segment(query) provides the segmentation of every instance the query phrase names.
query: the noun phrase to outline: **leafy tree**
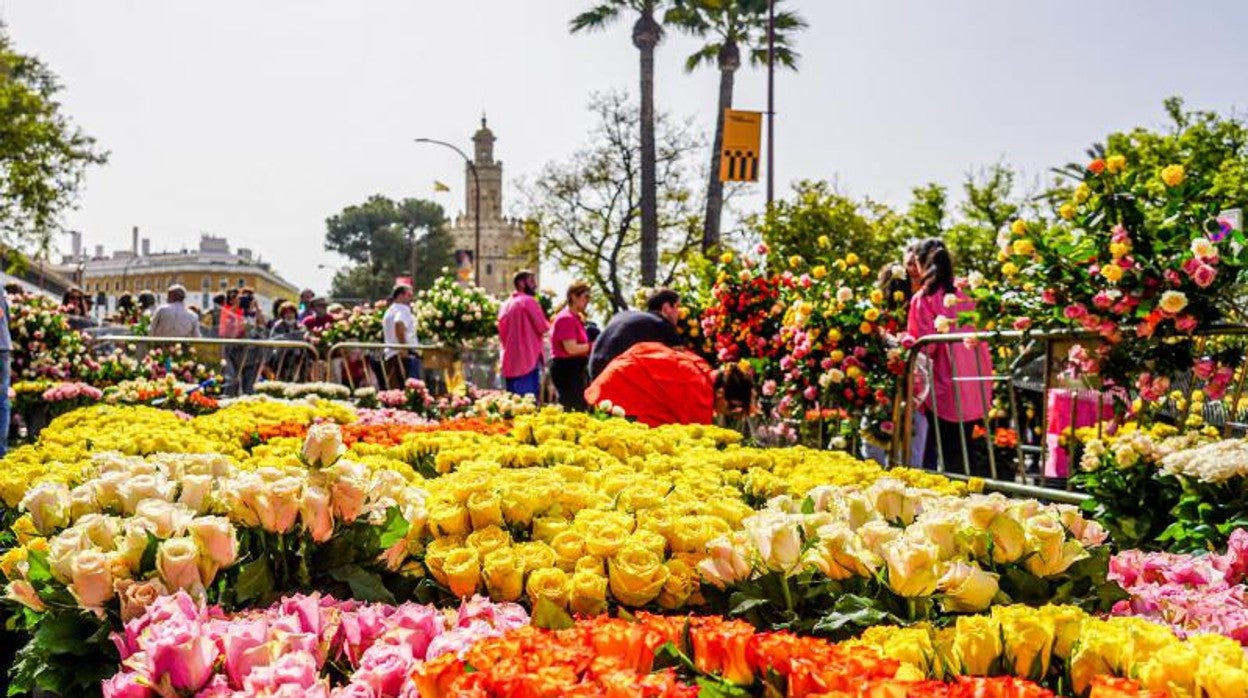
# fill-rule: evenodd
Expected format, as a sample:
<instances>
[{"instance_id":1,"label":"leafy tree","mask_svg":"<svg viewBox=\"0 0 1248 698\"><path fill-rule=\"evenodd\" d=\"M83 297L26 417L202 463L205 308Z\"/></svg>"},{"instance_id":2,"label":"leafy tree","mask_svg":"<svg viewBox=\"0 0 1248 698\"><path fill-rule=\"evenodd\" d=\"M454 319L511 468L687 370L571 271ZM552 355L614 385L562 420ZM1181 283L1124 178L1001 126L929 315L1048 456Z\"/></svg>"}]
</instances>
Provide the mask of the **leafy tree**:
<instances>
[{"instance_id":1,"label":"leafy tree","mask_svg":"<svg viewBox=\"0 0 1248 698\"><path fill-rule=\"evenodd\" d=\"M566 161L547 164L534 182L523 184L522 192L527 202L531 236L551 261L591 283L596 288L595 301L600 307L616 310L625 309L642 281L636 251L640 244L640 146L638 134L638 112L623 93L610 93L593 97L589 108L599 118L590 143ZM706 147L687 124L675 124L660 113L656 118L656 163L660 269L656 280L664 286L673 282L688 253L696 248L699 237L697 203L687 184L691 157Z\"/></svg>"},{"instance_id":2,"label":"leafy tree","mask_svg":"<svg viewBox=\"0 0 1248 698\"><path fill-rule=\"evenodd\" d=\"M794 185L793 198L775 201L770 211L746 220L747 227L758 233L769 247L772 255L784 259L795 255L810 260L830 256L840 258L852 251L873 268L899 260L907 235L902 218L885 205L868 200L856 201L835 191L834 187L826 181L801 181ZM828 247L820 247L820 238L826 236Z\"/></svg>"},{"instance_id":3,"label":"leafy tree","mask_svg":"<svg viewBox=\"0 0 1248 698\"><path fill-rule=\"evenodd\" d=\"M741 65L743 48L753 66L768 65L768 0L675 0L675 7L666 14L666 22L707 41L704 45L686 60L686 70L691 71L704 64L714 64L720 72L720 78L715 135L713 139L702 243L703 252L708 252L719 245L724 194L719 176L724 127L724 111L732 107L735 75ZM776 65L795 69L798 55L789 45L793 34L808 25L796 12L780 11L774 15L774 51Z\"/></svg>"},{"instance_id":4,"label":"leafy tree","mask_svg":"<svg viewBox=\"0 0 1248 698\"><path fill-rule=\"evenodd\" d=\"M412 276L415 289L428 289L444 268L453 264L453 242L445 227L446 220L442 209L437 203L409 198L397 202L381 195L374 195L362 204L349 206L326 221L325 249L343 254L356 264L338 271L333 280L332 295L339 297L374 299L386 297L392 289L395 277Z\"/></svg>"},{"instance_id":5,"label":"leafy tree","mask_svg":"<svg viewBox=\"0 0 1248 698\"><path fill-rule=\"evenodd\" d=\"M976 172L968 172L962 183L963 198L956 207L956 215L950 215L947 189L933 182L913 189L904 225L908 238L914 240L932 237L942 238L953 254L958 274L965 274L975 270L986 275L995 274L999 265L997 258L997 240L999 232L1018 216L1025 204L1015 194L1016 173L1006 165L996 164Z\"/></svg>"},{"instance_id":6,"label":"leafy tree","mask_svg":"<svg viewBox=\"0 0 1248 698\"><path fill-rule=\"evenodd\" d=\"M664 36L663 26L655 19L656 13L667 0L606 0L576 16L571 22L571 32L603 29L630 10L639 15L632 29L632 40L640 55L640 103L641 237L640 248L642 285L649 286L655 285L658 265L658 226L654 94L654 61L655 49Z\"/></svg>"},{"instance_id":7,"label":"leafy tree","mask_svg":"<svg viewBox=\"0 0 1248 698\"><path fill-rule=\"evenodd\" d=\"M16 244L34 240L46 245L57 226L58 215L74 205L87 166L107 162L107 153L96 149L95 141L73 125L62 111L56 97L61 87L54 73L37 58L19 53L13 48L4 26L0 24L0 231L0 241Z\"/></svg>"}]
</instances>

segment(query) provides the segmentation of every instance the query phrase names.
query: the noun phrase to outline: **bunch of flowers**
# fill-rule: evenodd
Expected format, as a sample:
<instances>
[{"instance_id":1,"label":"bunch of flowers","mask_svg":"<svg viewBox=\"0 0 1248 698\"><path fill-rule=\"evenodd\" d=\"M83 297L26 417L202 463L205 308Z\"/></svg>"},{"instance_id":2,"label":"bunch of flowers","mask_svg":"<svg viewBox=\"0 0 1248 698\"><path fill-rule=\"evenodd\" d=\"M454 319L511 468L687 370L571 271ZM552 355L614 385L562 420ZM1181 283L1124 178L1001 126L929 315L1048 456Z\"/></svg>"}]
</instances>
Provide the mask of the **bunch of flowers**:
<instances>
[{"instance_id":1,"label":"bunch of flowers","mask_svg":"<svg viewBox=\"0 0 1248 698\"><path fill-rule=\"evenodd\" d=\"M496 323L499 304L481 288L462 284L448 274L438 278L431 287L418 293L413 305L419 329L419 335L424 342L437 342L452 348L471 346L496 335Z\"/></svg>"},{"instance_id":2,"label":"bunch of flowers","mask_svg":"<svg viewBox=\"0 0 1248 698\"><path fill-rule=\"evenodd\" d=\"M110 404L147 405L180 411L186 414L203 414L213 412L219 408L218 400L205 393L214 383L208 380L207 385L179 382L171 375L167 374L162 379L138 379L123 381L104 390L104 400Z\"/></svg>"},{"instance_id":3,"label":"bunch of flowers","mask_svg":"<svg viewBox=\"0 0 1248 698\"><path fill-rule=\"evenodd\" d=\"M72 329L62 308L52 299L37 294L17 294L9 297L9 323L13 349L11 358L14 375L26 379L47 378L65 381L75 376L75 365L89 355L82 333Z\"/></svg>"},{"instance_id":4,"label":"bunch of flowers","mask_svg":"<svg viewBox=\"0 0 1248 698\"><path fill-rule=\"evenodd\" d=\"M641 613L627 620L599 617L566 622L561 630L543 630L531 626L478 642L461 655L446 654L415 669L419 695L435 698L460 695L553 695L662 696L727 695L736 696L894 695L1043 697L1053 695L1033 684L1008 677L954 680L951 684L919 680L896 660L884 658L872 648L844 646L782 632L757 632L748 624L716 617L673 618Z\"/></svg>"},{"instance_id":5,"label":"bunch of flowers","mask_svg":"<svg viewBox=\"0 0 1248 698\"><path fill-rule=\"evenodd\" d=\"M778 360L783 350L779 335L784 306L783 294L795 284L792 274L777 274L765 269L761 262L747 256L739 256L727 251L720 258L721 266L708 304L701 316L701 329L719 362L734 362L746 359L755 359L765 362ZM764 260L768 249L760 244L756 251Z\"/></svg>"},{"instance_id":6,"label":"bunch of flowers","mask_svg":"<svg viewBox=\"0 0 1248 698\"><path fill-rule=\"evenodd\" d=\"M1106 534L1097 524L1084 520L1073 506L1043 505L1034 500L1011 500L999 495L944 496L903 486L899 481L881 479L861 491L825 486L815 488L802 500L782 495L742 521L739 530L708 542L709 557L698 565L706 580L731 594L734 606L749 598L751 619L815 631L833 631L863 618L863 608L873 612L872 623L889 616L910 620L931 616L938 608L945 613L980 612L1004 598L1027 603L1046 603L1063 587L1066 598L1079 599L1093 609L1110 606L1104 600L1122 593L1106 581ZM844 598L853 597L852 613L845 613Z\"/></svg>"},{"instance_id":7,"label":"bunch of flowers","mask_svg":"<svg viewBox=\"0 0 1248 698\"><path fill-rule=\"evenodd\" d=\"M1202 633L1215 633L1230 637L1248 646L1248 590L1245 586L1245 575L1248 570L1248 530L1238 528L1230 535L1226 554L1200 554L1148 553L1137 550L1121 551L1110 561L1110 577L1124 587L1131 596L1129 600L1119 602L1113 609L1114 614L1138 616L1169 625L1180 638Z\"/></svg>"},{"instance_id":8,"label":"bunch of flowers","mask_svg":"<svg viewBox=\"0 0 1248 698\"><path fill-rule=\"evenodd\" d=\"M465 654L473 644L528 624L528 614L514 604L494 604L480 597L466 601L456 610L441 611L431 606L408 603L397 605L358 603L316 595L287 597L267 608L230 615L180 592L155 601L142 615L130 619L114 638L119 649L123 670L102 683L104 698L152 698L170 694L220 697L250 695L294 695L327 698L340 697L416 695L412 672L417 666L445 655L455 657ZM339 686L330 673L347 675Z\"/></svg>"},{"instance_id":9,"label":"bunch of flowers","mask_svg":"<svg viewBox=\"0 0 1248 698\"><path fill-rule=\"evenodd\" d=\"M870 647L933 678L1010 675L1062 688L1074 695L1098 695L1098 683L1103 695L1212 696L1243 696L1248 694L1248 673L1243 650L1232 638L1208 634L1181 639L1168 628L1140 618L1116 617L1101 620L1073 606L994 606L989 616L960 616L952 626L940 630L926 625L907 628L880 626L869 628L853 645ZM1114 681L1114 677L1132 679L1138 683Z\"/></svg>"},{"instance_id":10,"label":"bunch of flowers","mask_svg":"<svg viewBox=\"0 0 1248 698\"><path fill-rule=\"evenodd\" d=\"M103 391L91 385L79 382L62 382L49 387L41 394L40 399L47 403L54 403L58 412L71 410L80 406L92 404L99 401L103 396Z\"/></svg>"},{"instance_id":11,"label":"bunch of flowers","mask_svg":"<svg viewBox=\"0 0 1248 698\"><path fill-rule=\"evenodd\" d=\"M329 347L341 342L365 342L378 343L383 340L383 325L382 320L387 304L383 299L373 304L366 303L332 313L333 321L322 326L310 333L308 338L311 343Z\"/></svg>"},{"instance_id":12,"label":"bunch of flowers","mask_svg":"<svg viewBox=\"0 0 1248 698\"><path fill-rule=\"evenodd\" d=\"M1177 162L1158 171L1136 170L1123 155L1110 155L1074 168L1077 183L1068 200L1057 206L1057 221L1051 225L1017 219L1002 238L1002 274L1010 281L1005 289L1037 298L1041 312L1011 320L1015 327L1075 328L1095 334L1098 340L1077 344L1079 369L1085 377L1099 377L1102 384L1136 388L1150 402L1166 394L1172 378L1199 365L1205 391L1215 399L1225 393L1232 367L1243 353L1233 348L1203 356L1191 338L1163 343L1151 339L1158 333L1187 335L1233 316L1242 272L1248 265L1244 234L1219 216L1226 202L1213 194L1216 172L1190 171ZM987 307L1000 307L996 297L1001 289L979 292Z\"/></svg>"}]
</instances>

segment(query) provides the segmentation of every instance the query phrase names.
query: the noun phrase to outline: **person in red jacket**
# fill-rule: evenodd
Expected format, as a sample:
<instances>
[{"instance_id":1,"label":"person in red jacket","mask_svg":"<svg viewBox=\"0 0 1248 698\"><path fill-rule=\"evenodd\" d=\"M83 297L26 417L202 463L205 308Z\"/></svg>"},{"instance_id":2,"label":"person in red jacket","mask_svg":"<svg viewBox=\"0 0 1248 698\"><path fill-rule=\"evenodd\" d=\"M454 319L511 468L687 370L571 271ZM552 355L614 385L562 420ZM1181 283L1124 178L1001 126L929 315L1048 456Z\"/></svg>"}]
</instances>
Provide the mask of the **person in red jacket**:
<instances>
[{"instance_id":1,"label":"person in red jacket","mask_svg":"<svg viewBox=\"0 0 1248 698\"><path fill-rule=\"evenodd\" d=\"M586 403L592 407L607 401L623 410L627 416L652 427L668 424L712 424L716 415L740 416L749 412L753 402L753 379L734 363L714 372L705 361L693 353L656 342L643 342L635 345L611 361L585 392Z\"/></svg>"}]
</instances>

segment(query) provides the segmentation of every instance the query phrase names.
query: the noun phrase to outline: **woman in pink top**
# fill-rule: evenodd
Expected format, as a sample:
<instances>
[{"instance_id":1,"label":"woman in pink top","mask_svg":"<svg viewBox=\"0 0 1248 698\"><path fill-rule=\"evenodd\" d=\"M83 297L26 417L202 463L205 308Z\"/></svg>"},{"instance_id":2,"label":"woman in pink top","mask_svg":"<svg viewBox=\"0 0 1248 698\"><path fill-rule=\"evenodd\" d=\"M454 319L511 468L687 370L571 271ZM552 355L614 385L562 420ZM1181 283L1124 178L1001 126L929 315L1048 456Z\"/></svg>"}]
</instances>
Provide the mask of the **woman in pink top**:
<instances>
[{"instance_id":1,"label":"woman in pink top","mask_svg":"<svg viewBox=\"0 0 1248 698\"><path fill-rule=\"evenodd\" d=\"M934 468L939 458L947 471L985 477L990 475L982 437L977 444L973 436L975 425L981 424L991 404L993 371L991 355L985 341L924 344L921 351L932 361L929 394L925 405L929 426L924 466ZM955 287L952 258L948 250L939 239L923 241L918 250L918 259L923 270L923 288L911 298L907 333L916 339L929 335L976 331L973 326L961 324L958 319L960 313L974 311L975 303Z\"/></svg>"},{"instance_id":2,"label":"woman in pink top","mask_svg":"<svg viewBox=\"0 0 1248 698\"><path fill-rule=\"evenodd\" d=\"M568 288L563 309L555 315L551 335L552 360L550 370L551 378L558 394L558 401L566 410L587 411L584 395L588 376L588 360L592 345L588 337L584 323L585 312L590 300L590 285L585 282L575 282Z\"/></svg>"}]
</instances>

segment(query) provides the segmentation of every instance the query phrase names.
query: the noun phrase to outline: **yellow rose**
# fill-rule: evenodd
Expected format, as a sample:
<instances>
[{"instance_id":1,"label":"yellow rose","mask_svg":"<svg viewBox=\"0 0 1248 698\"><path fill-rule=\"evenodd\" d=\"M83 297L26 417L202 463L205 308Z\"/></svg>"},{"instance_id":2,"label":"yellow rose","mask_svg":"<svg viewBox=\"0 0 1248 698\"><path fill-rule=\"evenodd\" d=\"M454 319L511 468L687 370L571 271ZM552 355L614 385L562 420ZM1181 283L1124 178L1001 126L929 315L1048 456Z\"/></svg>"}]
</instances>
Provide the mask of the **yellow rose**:
<instances>
[{"instance_id":1,"label":"yellow rose","mask_svg":"<svg viewBox=\"0 0 1248 698\"><path fill-rule=\"evenodd\" d=\"M640 529L631 533L626 542L630 544L646 548L661 556L663 556L667 549L667 539L663 536L653 531Z\"/></svg>"},{"instance_id":2,"label":"yellow rose","mask_svg":"<svg viewBox=\"0 0 1248 698\"><path fill-rule=\"evenodd\" d=\"M1076 204L1083 204L1091 197L1091 190L1085 183L1080 183L1073 194L1073 198Z\"/></svg>"},{"instance_id":3,"label":"yellow rose","mask_svg":"<svg viewBox=\"0 0 1248 698\"><path fill-rule=\"evenodd\" d=\"M1180 186L1185 181L1185 170L1182 165L1172 164L1163 168L1160 175L1162 180L1166 186L1172 188Z\"/></svg>"},{"instance_id":4,"label":"yellow rose","mask_svg":"<svg viewBox=\"0 0 1248 698\"><path fill-rule=\"evenodd\" d=\"M491 551L485 555L482 573L489 596L496 601L514 602L520 597L523 590L524 571L522 562L510 546Z\"/></svg>"},{"instance_id":5,"label":"yellow rose","mask_svg":"<svg viewBox=\"0 0 1248 698\"><path fill-rule=\"evenodd\" d=\"M1075 562L1089 556L1077 540L1066 541L1066 530L1055 517L1040 515L1029 519L1025 527L1027 542L1034 552L1026 560L1026 568L1033 574L1040 577L1054 576L1063 572Z\"/></svg>"},{"instance_id":6,"label":"yellow rose","mask_svg":"<svg viewBox=\"0 0 1248 698\"><path fill-rule=\"evenodd\" d=\"M447 579L444 569L445 559L450 553L463 546L463 539L456 536L432 540L426 547L424 561L437 582L446 587Z\"/></svg>"},{"instance_id":7,"label":"yellow rose","mask_svg":"<svg viewBox=\"0 0 1248 698\"><path fill-rule=\"evenodd\" d=\"M795 268L799 267L802 263L802 257L797 255L789 256L789 260L788 260L790 267Z\"/></svg>"},{"instance_id":8,"label":"yellow rose","mask_svg":"<svg viewBox=\"0 0 1248 698\"><path fill-rule=\"evenodd\" d=\"M540 517L534 519L531 536L533 540L550 542L557 534L569 528L569 523L566 519L559 517Z\"/></svg>"},{"instance_id":9,"label":"yellow rose","mask_svg":"<svg viewBox=\"0 0 1248 698\"><path fill-rule=\"evenodd\" d=\"M1001 625L1002 635L1005 640L1004 654L1007 667L1014 675L1036 681L1048 673L1052 649L1055 638L1055 627L1052 619L1038 614L1032 609L1024 607L1008 607L1009 611L996 614Z\"/></svg>"},{"instance_id":10,"label":"yellow rose","mask_svg":"<svg viewBox=\"0 0 1248 698\"><path fill-rule=\"evenodd\" d=\"M933 545L899 539L895 539L884 545L882 555L888 571L888 584L891 590L900 596L909 598L930 596L936 589L938 581L935 570L940 551Z\"/></svg>"},{"instance_id":11,"label":"yellow rose","mask_svg":"<svg viewBox=\"0 0 1248 698\"><path fill-rule=\"evenodd\" d=\"M1035 247L1033 242L1029 239L1024 238L1014 241L1011 246L1013 255L1030 256L1035 253Z\"/></svg>"},{"instance_id":12,"label":"yellow rose","mask_svg":"<svg viewBox=\"0 0 1248 698\"><path fill-rule=\"evenodd\" d=\"M530 541L513 545L512 548L522 561L523 566L526 571L556 566L556 553L548 544L538 541Z\"/></svg>"},{"instance_id":13,"label":"yellow rose","mask_svg":"<svg viewBox=\"0 0 1248 698\"><path fill-rule=\"evenodd\" d=\"M872 303L876 305L881 305L884 301L884 294L882 290L878 289L874 289L869 293L869 298Z\"/></svg>"},{"instance_id":14,"label":"yellow rose","mask_svg":"<svg viewBox=\"0 0 1248 698\"><path fill-rule=\"evenodd\" d=\"M815 279L822 279L827 276L827 268L823 265L817 265L812 269L811 274Z\"/></svg>"},{"instance_id":15,"label":"yellow rose","mask_svg":"<svg viewBox=\"0 0 1248 698\"><path fill-rule=\"evenodd\" d=\"M830 238L826 235L820 235L817 240L818 245L822 248L826 248L830 246Z\"/></svg>"},{"instance_id":16,"label":"yellow rose","mask_svg":"<svg viewBox=\"0 0 1248 698\"><path fill-rule=\"evenodd\" d=\"M990 616L958 616L956 623L956 631L955 648L961 663L962 674L973 676L987 676L994 673L1003 651L1000 623Z\"/></svg>"},{"instance_id":17,"label":"yellow rose","mask_svg":"<svg viewBox=\"0 0 1248 698\"><path fill-rule=\"evenodd\" d=\"M1007 277L1012 277L1017 275L1020 271L1019 266L1012 262L1007 262L1001 266L1002 274Z\"/></svg>"},{"instance_id":18,"label":"yellow rose","mask_svg":"<svg viewBox=\"0 0 1248 698\"><path fill-rule=\"evenodd\" d=\"M467 546L475 549L482 556L490 552L503 547L509 546L512 542L510 534L497 526L492 525L473 532L466 537L465 542Z\"/></svg>"},{"instance_id":19,"label":"yellow rose","mask_svg":"<svg viewBox=\"0 0 1248 698\"><path fill-rule=\"evenodd\" d=\"M568 529L556 535L550 542L550 546L553 550L556 558L556 564L562 569L569 571L575 568L576 561L584 555L586 550L584 538L580 532L572 529Z\"/></svg>"},{"instance_id":20,"label":"yellow rose","mask_svg":"<svg viewBox=\"0 0 1248 698\"><path fill-rule=\"evenodd\" d=\"M490 491L475 491L468 496L467 507L473 530L479 530L491 526L504 526L504 521L501 508L501 500L497 493Z\"/></svg>"},{"instance_id":21,"label":"yellow rose","mask_svg":"<svg viewBox=\"0 0 1248 698\"><path fill-rule=\"evenodd\" d=\"M1122 155L1112 155L1106 158L1106 168L1110 173L1115 174L1122 173L1125 169L1127 164L1126 157Z\"/></svg>"},{"instance_id":22,"label":"yellow rose","mask_svg":"<svg viewBox=\"0 0 1248 698\"><path fill-rule=\"evenodd\" d=\"M605 558L611 556L623 545L630 535L626 528L613 522L607 521L590 528L585 535L585 550L593 555Z\"/></svg>"},{"instance_id":23,"label":"yellow rose","mask_svg":"<svg viewBox=\"0 0 1248 698\"><path fill-rule=\"evenodd\" d=\"M1248 672L1241 668L1214 662L1203 662L1197 674L1197 684L1201 694L1211 698L1242 698L1248 694Z\"/></svg>"},{"instance_id":24,"label":"yellow rose","mask_svg":"<svg viewBox=\"0 0 1248 698\"><path fill-rule=\"evenodd\" d=\"M1127 255L1131 250L1130 244L1123 242L1114 242L1109 245L1109 251L1113 259L1117 260Z\"/></svg>"},{"instance_id":25,"label":"yellow rose","mask_svg":"<svg viewBox=\"0 0 1248 698\"><path fill-rule=\"evenodd\" d=\"M864 313L864 318L869 322L875 323L879 319L880 315L880 311L873 307L867 309Z\"/></svg>"},{"instance_id":26,"label":"yellow rose","mask_svg":"<svg viewBox=\"0 0 1248 698\"><path fill-rule=\"evenodd\" d=\"M1013 234L1020 236L1026 233L1027 229L1027 223L1021 219L1016 219L1011 224L1010 229Z\"/></svg>"},{"instance_id":27,"label":"yellow rose","mask_svg":"<svg viewBox=\"0 0 1248 698\"><path fill-rule=\"evenodd\" d=\"M698 588L699 578L695 570L683 561L678 559L672 559L667 562L668 577L658 597L657 602L662 609L673 610L683 607L691 596Z\"/></svg>"},{"instance_id":28,"label":"yellow rose","mask_svg":"<svg viewBox=\"0 0 1248 698\"><path fill-rule=\"evenodd\" d=\"M605 564L602 559L587 554L576 561L573 572L591 572L600 576L606 577Z\"/></svg>"},{"instance_id":29,"label":"yellow rose","mask_svg":"<svg viewBox=\"0 0 1248 698\"><path fill-rule=\"evenodd\" d=\"M1124 274L1122 267L1117 264L1110 263L1102 267L1100 271L1101 275L1108 281L1112 283L1118 283L1122 278Z\"/></svg>"},{"instance_id":30,"label":"yellow rose","mask_svg":"<svg viewBox=\"0 0 1248 698\"><path fill-rule=\"evenodd\" d=\"M474 548L463 547L457 548L446 555L443 561L443 567L449 589L456 596L461 598L470 596L476 593L480 580L480 568L478 560L478 553Z\"/></svg>"},{"instance_id":31,"label":"yellow rose","mask_svg":"<svg viewBox=\"0 0 1248 698\"><path fill-rule=\"evenodd\" d=\"M1074 219L1076 215L1076 209L1074 205L1069 203L1066 203L1059 206L1058 213L1061 218L1068 221Z\"/></svg>"},{"instance_id":32,"label":"yellow rose","mask_svg":"<svg viewBox=\"0 0 1248 698\"><path fill-rule=\"evenodd\" d=\"M1071 687L1075 695L1084 695L1096 675L1123 675L1120 657L1125 638L1105 621L1089 620L1082 627L1077 645L1074 647L1069 666L1069 672L1071 676Z\"/></svg>"},{"instance_id":33,"label":"yellow rose","mask_svg":"<svg viewBox=\"0 0 1248 698\"><path fill-rule=\"evenodd\" d=\"M731 529L724 520L711 516L680 516L673 524L668 538L673 552L680 553L700 553L705 551L707 542L716 537L728 534Z\"/></svg>"},{"instance_id":34,"label":"yellow rose","mask_svg":"<svg viewBox=\"0 0 1248 698\"><path fill-rule=\"evenodd\" d=\"M608 561L609 585L612 595L622 604L633 607L642 607L657 597L667 580L670 571L663 565L661 557L650 550L636 546L627 545Z\"/></svg>"},{"instance_id":35,"label":"yellow rose","mask_svg":"<svg viewBox=\"0 0 1248 698\"><path fill-rule=\"evenodd\" d=\"M532 487L517 487L504 492L502 496L501 506L504 518L507 523L528 527L530 525L535 514L550 504L547 493Z\"/></svg>"},{"instance_id":36,"label":"yellow rose","mask_svg":"<svg viewBox=\"0 0 1248 698\"><path fill-rule=\"evenodd\" d=\"M527 583L527 594L534 608L540 599L546 599L559 608L567 608L570 590L567 574L557 567L533 570L529 575Z\"/></svg>"},{"instance_id":37,"label":"yellow rose","mask_svg":"<svg viewBox=\"0 0 1248 698\"><path fill-rule=\"evenodd\" d=\"M1179 291L1166 291L1162 295L1159 301L1159 306L1165 313L1176 314L1182 311L1188 305L1188 300L1185 294Z\"/></svg>"},{"instance_id":38,"label":"yellow rose","mask_svg":"<svg viewBox=\"0 0 1248 698\"><path fill-rule=\"evenodd\" d=\"M606 597L608 582L607 577L587 571L577 571L572 576L570 582L569 607L572 612L589 616L597 615L605 611L607 607Z\"/></svg>"},{"instance_id":39,"label":"yellow rose","mask_svg":"<svg viewBox=\"0 0 1248 698\"><path fill-rule=\"evenodd\" d=\"M1055 631L1054 656L1065 661L1069 659L1074 645L1080 638L1087 616L1082 610L1074 606L1060 606L1048 605L1039 609L1043 614L1053 619ZM1239 649L1237 642L1235 649Z\"/></svg>"},{"instance_id":40,"label":"yellow rose","mask_svg":"<svg viewBox=\"0 0 1248 698\"><path fill-rule=\"evenodd\" d=\"M1200 666L1200 656L1193 647L1185 643L1175 642L1160 649L1140 668L1138 675L1141 685L1145 688L1171 695L1196 695L1196 679Z\"/></svg>"},{"instance_id":41,"label":"yellow rose","mask_svg":"<svg viewBox=\"0 0 1248 698\"><path fill-rule=\"evenodd\" d=\"M460 536L465 535L471 530L469 513L466 507L455 503L441 502L434 505L428 512L428 523L432 534L438 538L450 536Z\"/></svg>"},{"instance_id":42,"label":"yellow rose","mask_svg":"<svg viewBox=\"0 0 1248 698\"><path fill-rule=\"evenodd\" d=\"M734 259L734 255L730 252L725 252L720 256L720 260L721 264L727 265L732 263Z\"/></svg>"},{"instance_id":43,"label":"yellow rose","mask_svg":"<svg viewBox=\"0 0 1248 698\"><path fill-rule=\"evenodd\" d=\"M852 266L858 264L859 258L855 253L851 252L845 256L845 263Z\"/></svg>"}]
</instances>

